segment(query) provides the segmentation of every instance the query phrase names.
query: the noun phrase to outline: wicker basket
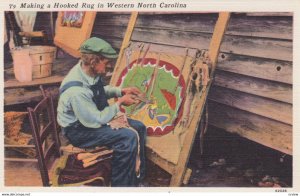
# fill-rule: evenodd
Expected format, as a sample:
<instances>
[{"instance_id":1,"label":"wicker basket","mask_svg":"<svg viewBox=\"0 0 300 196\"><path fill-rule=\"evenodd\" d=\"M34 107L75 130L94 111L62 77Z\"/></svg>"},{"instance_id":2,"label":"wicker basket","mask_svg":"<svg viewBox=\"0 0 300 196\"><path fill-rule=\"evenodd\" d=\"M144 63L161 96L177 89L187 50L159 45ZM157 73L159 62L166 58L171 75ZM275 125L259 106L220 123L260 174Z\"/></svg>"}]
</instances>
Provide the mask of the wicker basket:
<instances>
[{"instance_id":1,"label":"wicker basket","mask_svg":"<svg viewBox=\"0 0 300 196\"><path fill-rule=\"evenodd\" d=\"M16 79L21 82L27 82L33 80L31 79L40 78L51 76L52 72L53 60L54 62L56 51L56 47L48 46L28 46L26 47L13 49L12 51L12 55L14 63L14 71Z\"/></svg>"},{"instance_id":2,"label":"wicker basket","mask_svg":"<svg viewBox=\"0 0 300 196\"><path fill-rule=\"evenodd\" d=\"M53 62L55 58L56 49L55 47L47 46L30 46L30 55L32 62L32 77L33 79L37 78L41 78L51 76L52 70Z\"/></svg>"}]
</instances>

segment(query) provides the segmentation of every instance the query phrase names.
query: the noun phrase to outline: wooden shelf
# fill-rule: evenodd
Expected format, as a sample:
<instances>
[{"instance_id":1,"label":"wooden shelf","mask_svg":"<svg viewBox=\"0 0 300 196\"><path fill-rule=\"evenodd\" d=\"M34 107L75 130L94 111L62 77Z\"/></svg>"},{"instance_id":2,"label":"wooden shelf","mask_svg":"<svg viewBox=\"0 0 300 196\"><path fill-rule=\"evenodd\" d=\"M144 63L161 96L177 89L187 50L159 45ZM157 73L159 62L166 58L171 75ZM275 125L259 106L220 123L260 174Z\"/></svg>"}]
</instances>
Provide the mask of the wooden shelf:
<instances>
[{"instance_id":1,"label":"wooden shelf","mask_svg":"<svg viewBox=\"0 0 300 196\"><path fill-rule=\"evenodd\" d=\"M58 91L60 84L63 79L67 74L72 67L78 62L78 59L69 57L67 58L56 59L53 64L52 71L52 75L48 77L43 78L35 79L29 82L20 82L16 80L13 72L13 68L11 68L4 70L4 105L9 106L18 104L22 104L40 101L42 99L42 95L39 86L44 84L47 88L55 97L58 96Z\"/></svg>"},{"instance_id":2,"label":"wooden shelf","mask_svg":"<svg viewBox=\"0 0 300 196\"><path fill-rule=\"evenodd\" d=\"M52 71L52 75L48 77L35 79L29 82L20 82L15 79L13 72L13 68L7 69L4 72L5 77L4 88L7 89L14 88L29 87L42 85L49 84L53 84L60 83L71 68L76 64L77 60L78 59L71 58L67 58L69 59L56 59L53 64Z\"/></svg>"}]
</instances>

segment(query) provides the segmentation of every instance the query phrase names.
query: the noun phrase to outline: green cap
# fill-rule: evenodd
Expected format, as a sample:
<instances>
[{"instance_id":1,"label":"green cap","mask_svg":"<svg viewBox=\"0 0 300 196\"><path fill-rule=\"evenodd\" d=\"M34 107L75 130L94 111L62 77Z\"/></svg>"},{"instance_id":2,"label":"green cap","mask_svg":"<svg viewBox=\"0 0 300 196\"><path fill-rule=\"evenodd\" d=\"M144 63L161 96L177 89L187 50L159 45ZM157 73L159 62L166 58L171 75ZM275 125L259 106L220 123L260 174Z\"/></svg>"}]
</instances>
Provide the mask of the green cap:
<instances>
[{"instance_id":1,"label":"green cap","mask_svg":"<svg viewBox=\"0 0 300 196\"><path fill-rule=\"evenodd\" d=\"M109 43L102 39L96 37L92 37L83 42L79 49L81 53L96 54L98 54L110 59L119 57L118 56L118 54L116 52Z\"/></svg>"}]
</instances>

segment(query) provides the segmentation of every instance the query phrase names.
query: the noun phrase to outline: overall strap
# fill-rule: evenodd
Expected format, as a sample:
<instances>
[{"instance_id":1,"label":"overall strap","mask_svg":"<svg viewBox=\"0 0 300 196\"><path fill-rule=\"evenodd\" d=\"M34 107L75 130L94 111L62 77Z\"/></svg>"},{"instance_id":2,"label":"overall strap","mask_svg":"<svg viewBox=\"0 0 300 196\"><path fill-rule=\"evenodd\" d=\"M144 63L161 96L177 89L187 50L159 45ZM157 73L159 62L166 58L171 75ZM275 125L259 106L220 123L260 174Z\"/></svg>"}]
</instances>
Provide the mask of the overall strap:
<instances>
[{"instance_id":1,"label":"overall strap","mask_svg":"<svg viewBox=\"0 0 300 196\"><path fill-rule=\"evenodd\" d=\"M102 78L99 78L98 82L95 84L90 86L91 91L92 89L93 95L93 101L96 105L99 110L102 111L105 107L109 106L105 92L103 83L102 82ZM60 95L64 92L69 88L75 86L83 87L83 83L79 81L72 81L68 82L61 87L59 91L60 91Z\"/></svg>"},{"instance_id":2,"label":"overall strap","mask_svg":"<svg viewBox=\"0 0 300 196\"><path fill-rule=\"evenodd\" d=\"M82 87L83 85L83 83L79 81L72 81L68 82L65 84L59 89L59 93L60 95L64 92L69 88L75 86L76 86Z\"/></svg>"},{"instance_id":3,"label":"overall strap","mask_svg":"<svg viewBox=\"0 0 300 196\"><path fill-rule=\"evenodd\" d=\"M102 81L102 77L101 79L100 77L96 84L91 86L90 88L93 92L94 95L93 100L95 103L98 109L101 111L106 107L109 106L105 92L104 87L104 85Z\"/></svg>"}]
</instances>

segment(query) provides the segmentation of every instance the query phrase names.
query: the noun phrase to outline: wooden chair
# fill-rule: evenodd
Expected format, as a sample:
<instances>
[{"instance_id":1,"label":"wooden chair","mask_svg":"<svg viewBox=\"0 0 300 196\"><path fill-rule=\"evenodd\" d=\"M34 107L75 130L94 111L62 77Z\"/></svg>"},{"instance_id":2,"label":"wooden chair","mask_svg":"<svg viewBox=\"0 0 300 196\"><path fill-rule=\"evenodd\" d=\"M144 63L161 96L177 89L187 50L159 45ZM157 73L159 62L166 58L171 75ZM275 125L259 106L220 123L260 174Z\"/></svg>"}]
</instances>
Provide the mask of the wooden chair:
<instances>
[{"instance_id":1,"label":"wooden chair","mask_svg":"<svg viewBox=\"0 0 300 196\"><path fill-rule=\"evenodd\" d=\"M58 104L58 100L51 99L54 101L53 102L52 106L54 113L54 118L56 126L56 129L58 133L59 138L61 142L62 146L60 146L60 150L61 154L68 154L84 152L88 152L96 150L96 148L84 148L86 149L75 147L71 144L70 143L66 137L61 134L61 128L58 124L56 120L57 113L56 110ZM43 98L47 97L48 96L52 96L50 92L46 89L45 89L43 85L40 85L39 87L41 91Z\"/></svg>"},{"instance_id":2,"label":"wooden chair","mask_svg":"<svg viewBox=\"0 0 300 196\"><path fill-rule=\"evenodd\" d=\"M70 150L62 153L61 144L59 136L58 126L56 120L55 109L52 95L41 88L43 95L43 99L37 104L35 108L28 107L28 113L36 148L38 162L40 170L43 186L63 186L91 185L95 186L108 185L109 183L111 168L110 161L112 152L103 147L99 149L94 150L94 154L101 154L101 156L96 156L98 161L101 157L104 161L96 163L84 168L83 161L85 160L80 161L76 158L79 153L87 154L90 151L74 147ZM57 172L61 173L61 169L65 168L74 170L74 167L67 167L68 162L71 158L76 165L78 172L95 171L90 180L83 180L77 183L70 183L66 185L62 183L59 183ZM72 173L72 178L76 178L79 179L77 171ZM90 160L91 155L89 155ZM110 152L105 153L106 151Z\"/></svg>"},{"instance_id":3,"label":"wooden chair","mask_svg":"<svg viewBox=\"0 0 300 196\"><path fill-rule=\"evenodd\" d=\"M34 109L29 107L28 110L30 123L32 128L33 135L35 142L37 154L38 162L40 169L41 176L43 184L43 186L50 186L51 184L49 179L48 169L50 166L46 164L51 162L50 159L53 155L57 158L60 157L60 142L59 138L55 119L55 115L53 109L53 101L51 96L42 99L37 105ZM47 138L51 137L51 140Z\"/></svg>"}]
</instances>

